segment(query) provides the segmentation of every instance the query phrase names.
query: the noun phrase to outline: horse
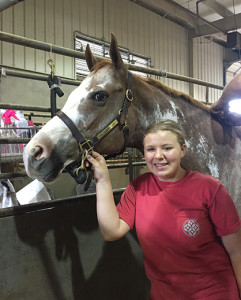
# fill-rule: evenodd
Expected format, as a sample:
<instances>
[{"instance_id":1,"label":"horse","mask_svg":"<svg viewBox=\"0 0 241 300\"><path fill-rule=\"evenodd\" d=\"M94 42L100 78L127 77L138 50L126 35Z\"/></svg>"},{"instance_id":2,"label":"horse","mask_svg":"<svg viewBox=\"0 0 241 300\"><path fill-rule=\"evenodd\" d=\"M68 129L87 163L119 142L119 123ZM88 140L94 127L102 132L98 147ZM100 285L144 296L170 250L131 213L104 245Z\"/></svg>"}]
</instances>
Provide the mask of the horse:
<instances>
[{"instance_id":1,"label":"horse","mask_svg":"<svg viewBox=\"0 0 241 300\"><path fill-rule=\"evenodd\" d=\"M181 124L186 134L187 153L182 162L184 168L198 171L202 173L209 174L221 181L231 195L237 207L241 192L240 184L241 180L241 144L238 124L230 122L228 118L223 118L223 110L221 104L210 106L205 104L184 93L173 89L150 77L144 78L131 73L124 64L119 51L116 37L112 34L110 46L110 60L100 61L93 55L88 44L85 53L85 57L90 73L82 82L69 96L61 111L45 124L41 130L34 136L26 146L23 155L25 168L29 177L46 182L51 182L61 175L62 171L76 161L81 161L83 165L86 154L94 150L104 155L113 155L122 151L127 147L137 148L143 153L143 133L147 126L152 122L164 119L171 119ZM223 93L226 106L229 90L225 88ZM239 76L238 82L239 86L241 81Z\"/></svg>"}]
</instances>

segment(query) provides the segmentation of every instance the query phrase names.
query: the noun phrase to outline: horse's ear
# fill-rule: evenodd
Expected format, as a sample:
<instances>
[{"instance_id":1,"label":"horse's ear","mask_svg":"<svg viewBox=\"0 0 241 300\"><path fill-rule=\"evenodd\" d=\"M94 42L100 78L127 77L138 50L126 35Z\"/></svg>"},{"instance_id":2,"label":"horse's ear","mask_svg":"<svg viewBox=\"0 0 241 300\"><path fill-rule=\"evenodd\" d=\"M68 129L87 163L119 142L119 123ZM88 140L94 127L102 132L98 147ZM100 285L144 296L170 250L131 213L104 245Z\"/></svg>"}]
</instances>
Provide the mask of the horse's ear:
<instances>
[{"instance_id":1,"label":"horse's ear","mask_svg":"<svg viewBox=\"0 0 241 300\"><path fill-rule=\"evenodd\" d=\"M90 71L92 70L94 66L97 62L96 58L93 55L90 49L89 45L88 43L85 51L85 57L87 65Z\"/></svg>"},{"instance_id":2,"label":"horse's ear","mask_svg":"<svg viewBox=\"0 0 241 300\"><path fill-rule=\"evenodd\" d=\"M113 65L114 63L115 68L120 69L122 68L124 64L121 57L120 53L118 49L118 45L116 37L112 34L111 35L110 52L110 54L109 52Z\"/></svg>"}]
</instances>

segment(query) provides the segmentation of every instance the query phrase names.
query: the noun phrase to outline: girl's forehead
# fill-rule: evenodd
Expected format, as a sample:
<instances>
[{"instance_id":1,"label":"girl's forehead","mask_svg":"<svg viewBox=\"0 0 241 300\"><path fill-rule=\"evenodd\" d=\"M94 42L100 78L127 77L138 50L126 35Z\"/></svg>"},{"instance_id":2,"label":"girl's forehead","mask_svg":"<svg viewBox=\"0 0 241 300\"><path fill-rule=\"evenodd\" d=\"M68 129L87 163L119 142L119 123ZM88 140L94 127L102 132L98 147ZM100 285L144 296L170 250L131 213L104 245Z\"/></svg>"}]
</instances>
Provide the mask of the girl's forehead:
<instances>
[{"instance_id":1,"label":"girl's forehead","mask_svg":"<svg viewBox=\"0 0 241 300\"><path fill-rule=\"evenodd\" d=\"M164 130L160 130L156 132L151 132L146 135L143 141L143 143L145 146L149 144L149 145L153 144L157 144L164 145L171 144L173 145L177 143L179 144L177 135L174 133L170 131Z\"/></svg>"},{"instance_id":2,"label":"girl's forehead","mask_svg":"<svg viewBox=\"0 0 241 300\"><path fill-rule=\"evenodd\" d=\"M177 140L177 135L171 131L169 130L158 130L158 131L147 133L149 134L146 134L145 138L173 138L171 139L176 138Z\"/></svg>"}]
</instances>

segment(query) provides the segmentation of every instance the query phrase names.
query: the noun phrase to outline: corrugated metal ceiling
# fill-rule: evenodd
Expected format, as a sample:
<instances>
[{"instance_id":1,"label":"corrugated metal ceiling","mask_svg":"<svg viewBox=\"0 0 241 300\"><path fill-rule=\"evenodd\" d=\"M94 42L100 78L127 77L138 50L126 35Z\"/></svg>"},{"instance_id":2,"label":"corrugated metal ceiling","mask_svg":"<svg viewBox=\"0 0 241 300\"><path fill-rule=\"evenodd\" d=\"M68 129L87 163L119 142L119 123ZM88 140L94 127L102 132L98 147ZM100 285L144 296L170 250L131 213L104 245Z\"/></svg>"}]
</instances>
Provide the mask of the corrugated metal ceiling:
<instances>
[{"instance_id":1,"label":"corrugated metal ceiling","mask_svg":"<svg viewBox=\"0 0 241 300\"><path fill-rule=\"evenodd\" d=\"M228 32L236 31L241 35L241 22L240 24L241 16L241 0L198 0L173 0L178 4L193 13L208 21L210 25L214 24L216 28L220 28L220 32L213 33L215 37L215 35L227 42L227 36ZM229 81L239 73L241 72L241 60L232 64L227 70L227 81ZM241 38L239 42L241 48Z\"/></svg>"},{"instance_id":2,"label":"corrugated metal ceiling","mask_svg":"<svg viewBox=\"0 0 241 300\"><path fill-rule=\"evenodd\" d=\"M189 11L206 20L222 31L226 32L234 30L238 30L241 34L241 25L240 21L241 15L241 0L198 0L200 1L194 0L174 0L174 2L180 5Z\"/></svg>"},{"instance_id":3,"label":"corrugated metal ceiling","mask_svg":"<svg viewBox=\"0 0 241 300\"><path fill-rule=\"evenodd\" d=\"M189 29L189 36L193 38L204 36L225 47L232 48L239 53L238 57L241 57L241 0L166 0L130 0L156 13ZM230 67L228 71L234 74L240 72L240 62L236 62ZM231 46L229 42L234 40L229 33L235 33L232 35L235 39L235 47Z\"/></svg>"}]
</instances>

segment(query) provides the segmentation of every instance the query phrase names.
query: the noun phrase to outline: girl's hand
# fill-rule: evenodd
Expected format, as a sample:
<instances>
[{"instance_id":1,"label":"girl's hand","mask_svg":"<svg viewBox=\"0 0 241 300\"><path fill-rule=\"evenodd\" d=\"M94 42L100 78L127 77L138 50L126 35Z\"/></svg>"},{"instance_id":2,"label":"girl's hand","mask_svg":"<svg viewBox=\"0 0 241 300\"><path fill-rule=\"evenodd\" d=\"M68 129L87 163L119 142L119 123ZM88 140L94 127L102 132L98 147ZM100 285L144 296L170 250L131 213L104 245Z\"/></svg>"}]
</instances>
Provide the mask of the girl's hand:
<instances>
[{"instance_id":1,"label":"girl's hand","mask_svg":"<svg viewBox=\"0 0 241 300\"><path fill-rule=\"evenodd\" d=\"M94 151L92 151L92 155L87 155L87 159L86 166L88 167L90 162L92 165L92 167L91 168L94 174L94 177L96 181L107 180L109 180L109 172L106 165L106 162L103 156L98 153Z\"/></svg>"}]
</instances>

